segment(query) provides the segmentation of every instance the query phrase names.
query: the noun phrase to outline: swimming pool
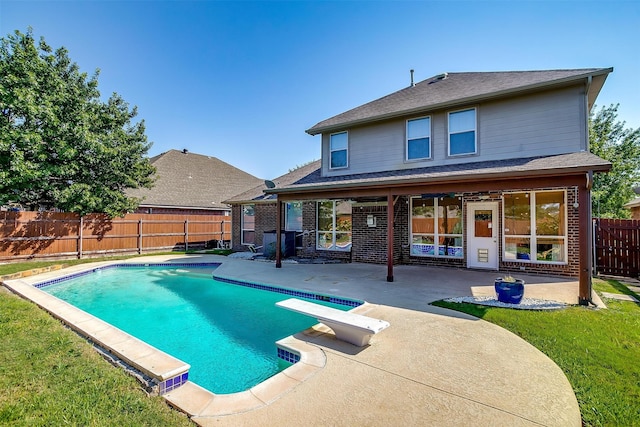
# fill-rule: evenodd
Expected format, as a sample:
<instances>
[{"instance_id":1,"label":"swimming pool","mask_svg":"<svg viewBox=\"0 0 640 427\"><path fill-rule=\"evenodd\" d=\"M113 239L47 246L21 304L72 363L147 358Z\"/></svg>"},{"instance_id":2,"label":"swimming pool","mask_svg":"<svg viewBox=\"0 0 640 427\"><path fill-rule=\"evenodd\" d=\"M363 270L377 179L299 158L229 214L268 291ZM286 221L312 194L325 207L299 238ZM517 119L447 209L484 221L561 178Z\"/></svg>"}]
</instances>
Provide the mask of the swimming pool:
<instances>
[{"instance_id":1,"label":"swimming pool","mask_svg":"<svg viewBox=\"0 0 640 427\"><path fill-rule=\"evenodd\" d=\"M315 319L275 307L275 303L294 295L298 298L312 299L317 303L347 310L362 303L358 301L336 298L265 285L228 280L224 281L214 280L211 275L217 266L192 264L177 266L163 265L157 266L129 265L98 269L82 276L36 285L45 291L97 317L190 364L189 379L218 395L245 391L291 365L279 357L275 344L277 340L296 333L317 323Z\"/></svg>"}]
</instances>

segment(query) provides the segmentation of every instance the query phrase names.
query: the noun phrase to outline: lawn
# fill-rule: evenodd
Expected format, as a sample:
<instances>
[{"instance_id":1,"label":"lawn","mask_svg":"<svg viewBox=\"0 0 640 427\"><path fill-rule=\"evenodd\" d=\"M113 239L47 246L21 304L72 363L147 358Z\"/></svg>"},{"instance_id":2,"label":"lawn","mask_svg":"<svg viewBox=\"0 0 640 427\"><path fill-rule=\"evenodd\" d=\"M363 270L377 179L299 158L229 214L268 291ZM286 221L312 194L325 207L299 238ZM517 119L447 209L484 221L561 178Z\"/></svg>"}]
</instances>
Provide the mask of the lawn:
<instances>
[{"instance_id":1,"label":"lawn","mask_svg":"<svg viewBox=\"0 0 640 427\"><path fill-rule=\"evenodd\" d=\"M169 408L162 397L148 397L137 380L120 369L116 369L94 351L90 344L33 304L10 293L3 289L0 293L0 396L0 425L59 426L64 425L121 426L189 426L193 425L186 416Z\"/></svg>"},{"instance_id":2,"label":"lawn","mask_svg":"<svg viewBox=\"0 0 640 427\"><path fill-rule=\"evenodd\" d=\"M581 307L572 307L557 311L537 311L515 310L467 304L448 303L441 301L433 304L465 312L503 327L518 335L539 349L554 361L565 373L575 392L585 426L640 426L640 305L630 302L603 299L608 309L596 309ZM594 289L598 292L625 293L639 297L615 280L606 281L594 279Z\"/></svg>"},{"instance_id":3,"label":"lawn","mask_svg":"<svg viewBox=\"0 0 640 427\"><path fill-rule=\"evenodd\" d=\"M33 304L20 298L0 286L0 374L0 425L56 426L60 425L123 426L193 426L192 422L183 414L171 409L161 397L149 397L137 381L122 370L114 368L95 351L89 343ZM62 264L66 266L98 261L127 259L131 256L109 258L55 261L38 261L0 265L0 276L27 270Z\"/></svg>"}]
</instances>

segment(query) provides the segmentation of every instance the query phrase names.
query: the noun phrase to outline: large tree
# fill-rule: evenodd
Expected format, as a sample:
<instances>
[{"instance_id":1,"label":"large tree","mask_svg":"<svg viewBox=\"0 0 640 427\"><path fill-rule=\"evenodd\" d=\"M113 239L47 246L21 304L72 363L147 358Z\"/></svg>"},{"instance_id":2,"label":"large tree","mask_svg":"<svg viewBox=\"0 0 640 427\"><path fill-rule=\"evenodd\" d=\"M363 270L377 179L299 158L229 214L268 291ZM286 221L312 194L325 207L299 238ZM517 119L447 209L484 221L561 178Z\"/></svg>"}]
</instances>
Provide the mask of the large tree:
<instances>
[{"instance_id":1,"label":"large tree","mask_svg":"<svg viewBox=\"0 0 640 427\"><path fill-rule=\"evenodd\" d=\"M595 174L592 192L592 208L594 216L606 218L628 218L630 214L629 210L624 208L624 204L636 197L634 189L640 182L640 128L635 129L625 128L625 122L618 121L617 116L618 105L611 105L607 107L602 107L594 116L593 112L590 117L590 151L613 164L610 173Z\"/></svg>"},{"instance_id":2,"label":"large tree","mask_svg":"<svg viewBox=\"0 0 640 427\"><path fill-rule=\"evenodd\" d=\"M134 210L140 201L125 194L127 189L152 186L154 170L146 155L151 145L146 139L144 121L132 123L137 114L137 108L129 109L129 105L115 92L106 102L101 101L98 86L98 70L90 77L69 59L68 52L63 46L54 51L41 37L37 44L30 28L26 33L15 31L0 40L0 206L13 203L30 208L58 209L83 215L92 212L105 213L112 217Z\"/></svg>"}]
</instances>

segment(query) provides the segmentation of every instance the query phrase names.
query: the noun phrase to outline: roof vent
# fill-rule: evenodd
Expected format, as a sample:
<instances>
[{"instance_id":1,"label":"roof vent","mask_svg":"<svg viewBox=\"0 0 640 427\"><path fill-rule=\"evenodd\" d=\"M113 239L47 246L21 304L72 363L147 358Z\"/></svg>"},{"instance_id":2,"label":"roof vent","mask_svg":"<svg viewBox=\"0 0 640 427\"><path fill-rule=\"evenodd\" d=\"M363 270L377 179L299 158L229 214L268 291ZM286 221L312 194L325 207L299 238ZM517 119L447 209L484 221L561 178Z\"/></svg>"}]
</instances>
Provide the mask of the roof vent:
<instances>
[{"instance_id":1,"label":"roof vent","mask_svg":"<svg viewBox=\"0 0 640 427\"><path fill-rule=\"evenodd\" d=\"M411 69L410 72L410 84L412 87L415 86L414 79L414 69Z\"/></svg>"},{"instance_id":2,"label":"roof vent","mask_svg":"<svg viewBox=\"0 0 640 427\"><path fill-rule=\"evenodd\" d=\"M441 74L440 74L435 77L438 80L443 80L447 78L448 77L448 73L446 72Z\"/></svg>"}]
</instances>

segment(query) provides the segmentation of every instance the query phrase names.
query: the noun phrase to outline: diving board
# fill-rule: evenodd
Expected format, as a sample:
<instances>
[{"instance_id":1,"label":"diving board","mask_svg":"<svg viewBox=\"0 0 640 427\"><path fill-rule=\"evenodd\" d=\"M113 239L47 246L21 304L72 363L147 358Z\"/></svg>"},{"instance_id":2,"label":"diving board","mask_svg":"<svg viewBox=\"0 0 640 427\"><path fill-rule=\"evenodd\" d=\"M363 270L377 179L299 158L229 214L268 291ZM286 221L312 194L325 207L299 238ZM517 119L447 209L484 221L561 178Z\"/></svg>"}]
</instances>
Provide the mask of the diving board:
<instances>
[{"instance_id":1,"label":"diving board","mask_svg":"<svg viewBox=\"0 0 640 427\"><path fill-rule=\"evenodd\" d=\"M290 298L276 303L276 306L313 317L333 330L337 338L355 345L361 347L368 345L372 336L390 326L386 321L344 311L294 298Z\"/></svg>"}]
</instances>

